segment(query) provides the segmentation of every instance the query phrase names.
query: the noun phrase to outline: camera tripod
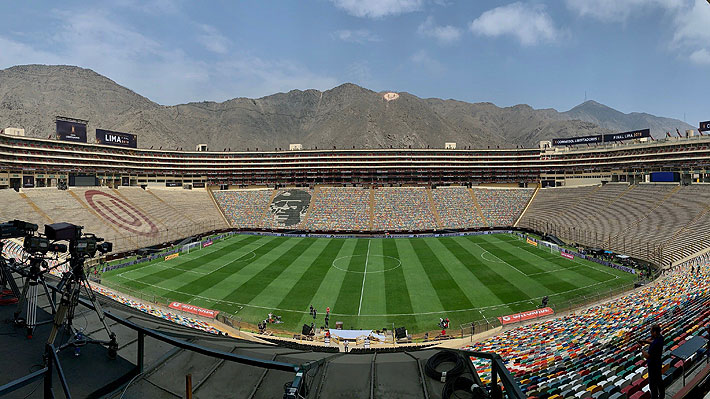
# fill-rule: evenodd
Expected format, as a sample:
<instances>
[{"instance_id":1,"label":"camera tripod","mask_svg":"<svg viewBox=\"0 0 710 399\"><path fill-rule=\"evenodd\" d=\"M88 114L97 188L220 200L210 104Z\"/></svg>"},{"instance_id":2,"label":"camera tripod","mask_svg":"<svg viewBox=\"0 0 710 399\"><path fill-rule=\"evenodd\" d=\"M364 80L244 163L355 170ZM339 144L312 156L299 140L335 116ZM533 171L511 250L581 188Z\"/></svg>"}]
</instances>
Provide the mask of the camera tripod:
<instances>
[{"instance_id":1,"label":"camera tripod","mask_svg":"<svg viewBox=\"0 0 710 399\"><path fill-rule=\"evenodd\" d=\"M46 324L52 320L36 323L39 285L43 287L47 299L52 310L52 314L55 314L56 309L45 280L44 275L48 270L47 266L42 257L35 254L31 256L29 269L27 271L17 270L17 272L25 277L25 282L21 293L18 297L19 299L17 309L14 314L14 322L19 326L25 326L28 338L32 338L34 330L37 325ZM20 318L23 306L26 304L26 319ZM42 265L46 266L43 271Z\"/></svg>"},{"instance_id":2,"label":"camera tripod","mask_svg":"<svg viewBox=\"0 0 710 399\"><path fill-rule=\"evenodd\" d=\"M78 356L80 347L90 343L108 347L108 354L111 359L116 358L118 347L115 335L107 324L102 308L89 284L84 268L84 257L72 252L70 262L70 271L64 275L58 287L62 294L53 322L53 327L48 339L47 344L54 344L59 332L63 329L71 335L67 342L57 348L57 352L70 347L74 347ZM108 335L110 340L98 340L89 338L81 331L73 327L73 321L82 286L84 287L86 295L92 304L97 315Z\"/></svg>"},{"instance_id":3,"label":"camera tripod","mask_svg":"<svg viewBox=\"0 0 710 399\"><path fill-rule=\"evenodd\" d=\"M20 291L11 273L10 266L6 260L2 255L5 243L0 240L0 296L12 296L12 298L4 299L0 299L0 304L7 304L16 303L20 295ZM9 285L9 290L7 289Z\"/></svg>"}]
</instances>

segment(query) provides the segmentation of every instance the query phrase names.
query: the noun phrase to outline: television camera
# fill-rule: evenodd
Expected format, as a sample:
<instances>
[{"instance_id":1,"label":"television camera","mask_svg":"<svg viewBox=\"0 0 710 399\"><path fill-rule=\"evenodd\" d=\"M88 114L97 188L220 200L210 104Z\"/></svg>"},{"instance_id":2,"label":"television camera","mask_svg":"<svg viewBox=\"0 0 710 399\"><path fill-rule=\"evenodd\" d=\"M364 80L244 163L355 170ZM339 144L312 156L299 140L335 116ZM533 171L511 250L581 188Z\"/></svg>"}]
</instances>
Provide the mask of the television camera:
<instances>
[{"instance_id":1,"label":"television camera","mask_svg":"<svg viewBox=\"0 0 710 399\"><path fill-rule=\"evenodd\" d=\"M14 320L17 325L27 328L27 336L31 338L35 328L40 323L36 322L36 311L38 291L39 286L42 286L54 312L54 305L50 297L44 274L51 269L48 264L48 253L63 253L67 251L67 245L54 242L37 232L38 225L18 220L14 220L9 222L0 224L0 235L3 239L16 238L23 238L23 247L26 257L18 262L14 258L8 261L3 257L0 261L0 282L3 288L3 293L7 293L4 288L8 285L13 296L12 300L6 300L2 303L18 303L14 316ZM15 272L26 279L21 293L11 272ZM21 318L22 310L26 304L26 318ZM0 250L4 249L5 242L1 242Z\"/></svg>"},{"instance_id":2,"label":"television camera","mask_svg":"<svg viewBox=\"0 0 710 399\"><path fill-rule=\"evenodd\" d=\"M113 247L111 243L91 233L83 233L83 227L68 223L57 223L45 225L45 234L37 233L38 225L16 220L0 224L0 238L24 238L23 247L27 257L19 262L7 262L3 256L0 261L3 288L6 282L10 286L15 297L19 299L15 319L16 324L27 328L27 334L30 339L37 324L52 323L52 328L47 343L54 344L59 332L66 332L70 335L67 342L58 347L58 351L73 346L78 353L80 347L88 343L102 344L108 348L109 357L115 358L118 347L115 334L111 330L105 320L104 312L88 282L84 267L86 259L95 257L98 253L102 255L112 251ZM109 341L100 341L87 338L83 332L73 328L72 323L82 287L109 336ZM43 286L53 314L53 319L40 323L36 323L37 296L39 284ZM68 265L56 287L62 296L57 306L52 301L45 279L46 272ZM11 273L17 273L26 279L21 292L20 292ZM50 253L57 254L69 252L66 260L61 261L56 254L53 258ZM25 303L27 308L26 320L20 317ZM0 241L0 252L4 242ZM68 244L58 243L65 240Z\"/></svg>"},{"instance_id":3,"label":"television camera","mask_svg":"<svg viewBox=\"0 0 710 399\"><path fill-rule=\"evenodd\" d=\"M91 233L83 233L83 226L79 226L68 223L57 223L45 226L45 235L52 240L64 240L69 242L69 270L65 272L58 286L61 292L61 298L53 322L53 327L47 342L49 344L54 344L58 334L62 331L69 333L70 337L67 342L59 347L58 351L70 347L74 347L77 355L80 347L89 343L102 345L108 347L108 354L111 359L116 357L118 346L115 335L106 322L102 308L89 284L84 266L86 259L95 257L98 251L102 255L112 251L113 247L111 243ZM95 311L109 337L107 341L96 340L88 338L83 332L74 328L72 324L82 287L84 287L85 294L92 303Z\"/></svg>"}]
</instances>

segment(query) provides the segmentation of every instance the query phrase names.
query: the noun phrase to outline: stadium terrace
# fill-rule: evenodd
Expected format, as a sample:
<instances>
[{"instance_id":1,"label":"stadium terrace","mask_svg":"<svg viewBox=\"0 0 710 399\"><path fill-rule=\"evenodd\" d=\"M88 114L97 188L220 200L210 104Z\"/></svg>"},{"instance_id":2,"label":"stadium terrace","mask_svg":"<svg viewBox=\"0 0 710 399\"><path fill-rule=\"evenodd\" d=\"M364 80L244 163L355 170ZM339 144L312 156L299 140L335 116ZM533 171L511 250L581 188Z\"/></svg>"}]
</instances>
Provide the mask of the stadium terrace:
<instances>
[{"instance_id":1,"label":"stadium terrace","mask_svg":"<svg viewBox=\"0 0 710 399\"><path fill-rule=\"evenodd\" d=\"M710 302L708 282L710 236L710 136L668 137L659 141L633 134L607 135L622 139L590 145L581 139L567 146L541 142L539 148L300 149L285 151L191 151L135 148L137 137L103 130L105 145L0 134L0 214L3 224L1 313L16 322L1 329L23 353L0 384L0 393L31 393L30 381L44 379L49 390L71 389L83 396L122 397L121 390L137 397L157 388L176 397L174 375L194 373L203 397L218 397L228 391L241 397L347 397L445 397L454 391L477 391L477 397L594 398L647 398L657 383L686 398L707 390ZM90 290L77 301L87 327L71 329L60 316L71 274ZM27 245L31 238L40 243L62 221L84 228L67 240L70 254L55 254ZM89 341L103 339L104 330L117 345L111 367ZM112 243L112 251L79 258L79 244L93 239ZM67 329L55 346L29 346L62 328ZM39 226L39 232L16 234L13 218ZM101 371L93 381L83 381L77 369L91 364ZM651 376L646 370L645 350L652 352L659 371ZM51 382L52 362L70 371ZM230 386L235 373L243 377L243 386ZM45 369L31 368L44 353ZM662 335L648 335L653 324L660 325ZM107 323L92 296L106 308Z\"/></svg>"}]
</instances>

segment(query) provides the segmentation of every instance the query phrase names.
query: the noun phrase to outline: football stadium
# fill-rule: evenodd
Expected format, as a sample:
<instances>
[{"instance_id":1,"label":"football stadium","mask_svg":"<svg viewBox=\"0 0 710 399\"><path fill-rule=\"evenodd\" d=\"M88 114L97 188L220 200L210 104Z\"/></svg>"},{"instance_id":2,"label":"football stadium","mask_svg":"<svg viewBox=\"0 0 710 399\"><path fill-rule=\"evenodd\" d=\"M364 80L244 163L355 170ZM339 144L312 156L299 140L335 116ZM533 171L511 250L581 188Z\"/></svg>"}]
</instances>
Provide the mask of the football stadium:
<instances>
[{"instance_id":1,"label":"football stadium","mask_svg":"<svg viewBox=\"0 0 710 399\"><path fill-rule=\"evenodd\" d=\"M28 376L20 365L0 392L26 392L31 381L44 380L46 389L85 397L117 396L131 378L144 377L128 391L149 396L174 373L196 379L200 398L219 394L226 384L239 397L350 397L367 397L374 390L384 397L444 397L462 389L471 397L569 397L648 398L650 388L640 344L651 324L663 325L662 383L687 396L704 389L710 316L707 271L710 248L710 137L699 135L650 140L647 131L619 133L594 146L544 141L536 149L428 149L294 150L270 152L169 151L61 140L65 120L57 120L57 140L2 134L3 199L3 310L13 337L2 342L51 359ZM102 372L91 384L78 382L74 371L89 364ZM246 383L228 385L229 372L246 376ZM454 372L455 388L440 372ZM52 365L62 371L52 378Z\"/></svg>"}]
</instances>

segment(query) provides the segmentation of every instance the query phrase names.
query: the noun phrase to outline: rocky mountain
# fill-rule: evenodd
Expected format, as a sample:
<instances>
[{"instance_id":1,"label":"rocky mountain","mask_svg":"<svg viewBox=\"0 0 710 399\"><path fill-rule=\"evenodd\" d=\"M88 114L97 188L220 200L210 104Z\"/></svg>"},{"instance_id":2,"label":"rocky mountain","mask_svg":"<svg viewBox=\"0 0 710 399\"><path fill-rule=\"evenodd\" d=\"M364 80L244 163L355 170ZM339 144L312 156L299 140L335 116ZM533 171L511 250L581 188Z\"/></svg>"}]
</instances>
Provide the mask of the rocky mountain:
<instances>
[{"instance_id":1,"label":"rocky mountain","mask_svg":"<svg viewBox=\"0 0 710 399\"><path fill-rule=\"evenodd\" d=\"M289 143L300 143L305 148L443 147L444 142L457 142L458 147L495 147L536 146L539 141L553 138L603 133L650 127L656 132L686 127L680 121L643 114L624 114L597 103L587 102L566 112L560 113L553 109L536 110L527 105L500 108L490 103L469 103L453 100L423 99L405 92L396 93L376 92L347 83L326 91L310 90L293 90L256 99L237 98L223 102L202 102L163 107L91 70L70 66L25 65L0 70L0 127L24 127L28 136L47 137L54 133L54 119L57 115L89 120L88 135L91 141L96 128L136 133L140 147L193 149L197 143L206 143L213 151L228 148L234 150L288 148Z\"/></svg>"},{"instance_id":2,"label":"rocky mountain","mask_svg":"<svg viewBox=\"0 0 710 399\"><path fill-rule=\"evenodd\" d=\"M626 114L592 100L589 100L575 107L568 111L560 113L561 117L566 120L578 120L593 123L607 129L617 132L628 131L643 128L649 128L653 137L664 137L666 132L670 132L676 134L675 129L677 129L682 133L689 129L694 129L694 127L684 122L674 119L654 116L647 113L642 113L634 112Z\"/></svg>"}]
</instances>

